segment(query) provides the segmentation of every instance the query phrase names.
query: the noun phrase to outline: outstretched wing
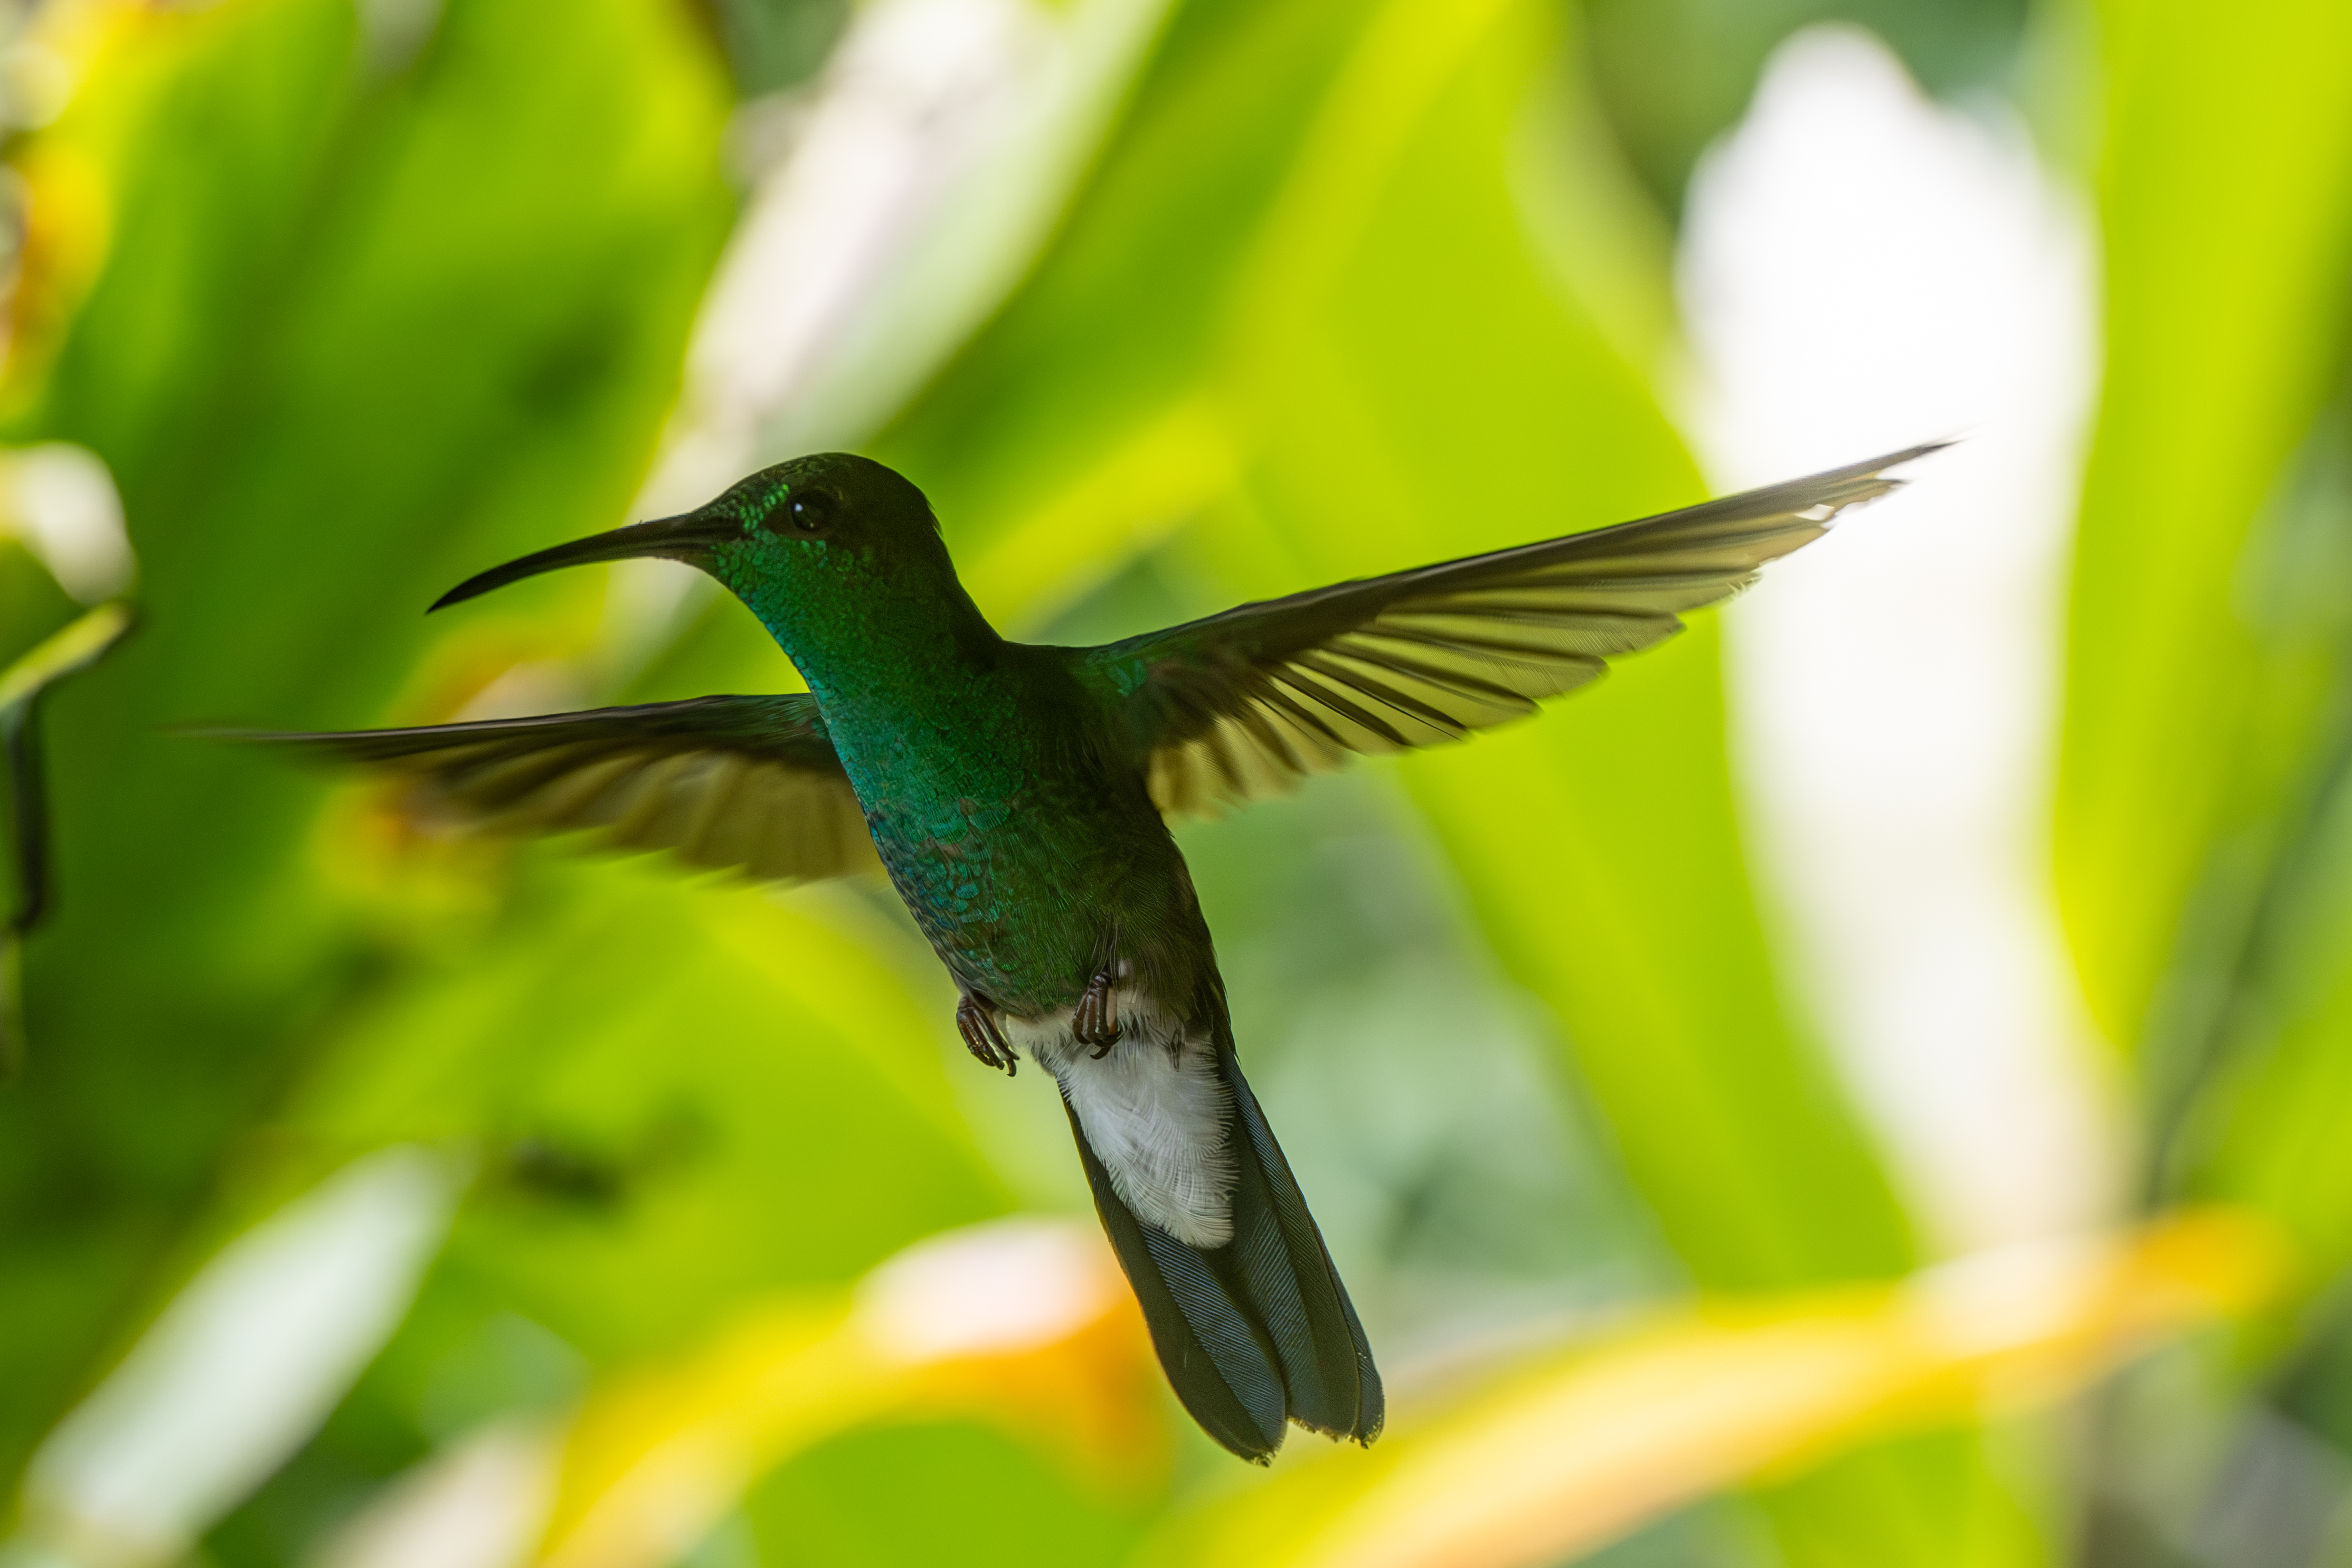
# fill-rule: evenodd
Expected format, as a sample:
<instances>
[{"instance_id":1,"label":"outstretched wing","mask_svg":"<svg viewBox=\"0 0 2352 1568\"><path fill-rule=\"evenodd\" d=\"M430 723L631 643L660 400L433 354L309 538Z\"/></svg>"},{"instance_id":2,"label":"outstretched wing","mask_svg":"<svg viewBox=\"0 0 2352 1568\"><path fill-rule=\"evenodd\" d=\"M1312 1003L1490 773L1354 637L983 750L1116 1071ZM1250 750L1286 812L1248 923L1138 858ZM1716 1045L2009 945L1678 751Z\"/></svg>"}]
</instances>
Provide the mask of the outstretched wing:
<instances>
[{"instance_id":1,"label":"outstretched wing","mask_svg":"<svg viewBox=\"0 0 2352 1568\"><path fill-rule=\"evenodd\" d=\"M1446 742L1533 712L1538 700L1572 691L1604 674L1607 660L1651 647L1683 628L1680 613L1721 603L1754 581L1760 566L1821 536L1839 511L1899 488L1884 471L1940 448L1936 442L1797 480L1615 526L1245 605L1184 625L1079 652L1080 671L1111 702L1161 810L1197 812L1286 791L1304 774L1339 767L1352 752L1385 752Z\"/></svg>"},{"instance_id":2,"label":"outstretched wing","mask_svg":"<svg viewBox=\"0 0 2352 1568\"><path fill-rule=\"evenodd\" d=\"M467 826L509 835L599 829L614 847L671 850L693 864L717 868L740 868L758 878L799 880L830 878L877 865L864 817L812 696L714 696L684 701L417 728L319 733L241 731L231 736L329 759L377 765L415 776L428 811Z\"/></svg>"}]
</instances>

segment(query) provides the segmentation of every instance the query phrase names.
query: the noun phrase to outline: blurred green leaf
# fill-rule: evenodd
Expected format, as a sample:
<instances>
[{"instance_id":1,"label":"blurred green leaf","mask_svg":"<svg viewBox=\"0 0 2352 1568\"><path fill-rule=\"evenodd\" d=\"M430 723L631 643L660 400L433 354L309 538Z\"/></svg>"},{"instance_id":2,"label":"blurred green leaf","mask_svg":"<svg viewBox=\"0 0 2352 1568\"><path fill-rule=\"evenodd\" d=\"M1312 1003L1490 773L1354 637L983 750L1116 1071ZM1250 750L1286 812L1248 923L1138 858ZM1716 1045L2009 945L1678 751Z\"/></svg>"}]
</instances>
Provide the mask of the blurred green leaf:
<instances>
[{"instance_id":1,"label":"blurred green leaf","mask_svg":"<svg viewBox=\"0 0 2352 1568\"><path fill-rule=\"evenodd\" d=\"M847 0L700 0L700 6L713 18L739 92L748 99L794 86L815 73L848 20Z\"/></svg>"},{"instance_id":2,"label":"blurred green leaf","mask_svg":"<svg viewBox=\"0 0 2352 1568\"><path fill-rule=\"evenodd\" d=\"M1986 92L2010 73L2032 7L2023 0L1586 0L1582 8L1591 40L1594 88L1631 162L1665 211L1678 212L1688 177L1712 141L1728 132L1744 111L1770 51L1790 35L1806 25L1843 22L1869 29L1899 54L1913 78L1941 97Z\"/></svg>"},{"instance_id":3,"label":"blurred green leaf","mask_svg":"<svg viewBox=\"0 0 2352 1568\"><path fill-rule=\"evenodd\" d=\"M412 65L387 79L362 69L352 7L341 0L240 0L233 5L130 11L64 118L23 152L45 255L79 247L104 260L62 340L24 337L11 363L12 437L80 441L111 467L141 563L147 632L54 707L61 912L27 957L32 1032L45 1049L0 1112L9 1249L0 1267L0 1308L12 1324L0 1376L0 1450L20 1454L194 1258L171 1241L220 1181L219 1161L310 1052L339 1009L394 965L301 858L315 786L240 755L163 733L167 724L226 716L352 723L376 712L427 637L418 610L466 564L614 520L644 468L730 205L718 168L724 84L681 16L655 0L453 0Z\"/></svg>"},{"instance_id":4,"label":"blurred green leaf","mask_svg":"<svg viewBox=\"0 0 2352 1568\"><path fill-rule=\"evenodd\" d=\"M2235 838L2273 823L2307 756L2315 712L2309 690L2265 690L2265 647L2246 610L2245 543L2328 389L2345 325L2343 272L2352 251L2352 15L2334 4L2277 3L2230 13L2172 0L2116 0L2101 7L2107 130L2100 183L2106 281L2105 392L2085 482L2075 574L2056 844L2059 896L2095 1016L2118 1047L2139 1048L2165 1027L2164 971L2191 942L2235 941L2235 931L2186 931L2183 918ZM2198 998L2176 993L2168 1002L2196 1012Z\"/></svg>"},{"instance_id":5,"label":"blurred green leaf","mask_svg":"<svg viewBox=\"0 0 2352 1568\"><path fill-rule=\"evenodd\" d=\"M744 1511L761 1563L919 1563L950 1561L973 1568L1091 1568L1124 1561L1140 1531L1133 1517L1097 1492L1072 1488L1040 1454L998 1431L970 1424L928 1424L863 1430L836 1439L776 1472L751 1493ZM908 1476L922 1476L926 1507L904 1507Z\"/></svg>"}]
</instances>

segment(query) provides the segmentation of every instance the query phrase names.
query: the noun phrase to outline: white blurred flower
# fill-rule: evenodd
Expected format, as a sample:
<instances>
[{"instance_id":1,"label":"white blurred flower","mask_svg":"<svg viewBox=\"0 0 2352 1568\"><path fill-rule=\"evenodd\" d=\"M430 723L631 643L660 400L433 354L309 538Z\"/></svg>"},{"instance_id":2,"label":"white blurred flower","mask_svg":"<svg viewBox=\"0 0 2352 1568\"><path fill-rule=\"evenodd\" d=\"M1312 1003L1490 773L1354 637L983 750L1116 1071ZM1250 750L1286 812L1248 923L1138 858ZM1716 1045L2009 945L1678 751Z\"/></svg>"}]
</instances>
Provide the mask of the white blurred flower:
<instances>
[{"instance_id":1,"label":"white blurred flower","mask_svg":"<svg viewBox=\"0 0 2352 1568\"><path fill-rule=\"evenodd\" d=\"M1090 1226L1039 1218L1014 1217L951 1231L913 1245L879 1266L860 1284L856 1320L869 1341L891 1358L915 1363L967 1355L1001 1354L1049 1344L1070 1336L1108 1311L1124 1287L1099 1236Z\"/></svg>"},{"instance_id":2,"label":"white blurred flower","mask_svg":"<svg viewBox=\"0 0 2352 1568\"><path fill-rule=\"evenodd\" d=\"M2077 205L2046 175L2021 132L1935 105L1874 37L1849 27L1800 33L1773 56L1745 122L1707 159L1692 186L1680 280L1698 378L1692 426L1713 477L1724 489L1778 480L1941 436L1967 439L1910 470L1914 484L1781 565L1727 617L1735 744L1767 891L1785 908L1812 1008L1938 1242L1962 1251L2046 1235L2095 1220L2112 1200L2117 1123L2053 909L2046 840L2071 514L2097 359L2091 238Z\"/></svg>"},{"instance_id":3,"label":"white blurred flower","mask_svg":"<svg viewBox=\"0 0 2352 1568\"><path fill-rule=\"evenodd\" d=\"M120 594L130 585L135 568L121 500L107 466L87 448L66 443L47 443L0 455L0 514L7 531L19 538L73 598L89 605Z\"/></svg>"}]
</instances>

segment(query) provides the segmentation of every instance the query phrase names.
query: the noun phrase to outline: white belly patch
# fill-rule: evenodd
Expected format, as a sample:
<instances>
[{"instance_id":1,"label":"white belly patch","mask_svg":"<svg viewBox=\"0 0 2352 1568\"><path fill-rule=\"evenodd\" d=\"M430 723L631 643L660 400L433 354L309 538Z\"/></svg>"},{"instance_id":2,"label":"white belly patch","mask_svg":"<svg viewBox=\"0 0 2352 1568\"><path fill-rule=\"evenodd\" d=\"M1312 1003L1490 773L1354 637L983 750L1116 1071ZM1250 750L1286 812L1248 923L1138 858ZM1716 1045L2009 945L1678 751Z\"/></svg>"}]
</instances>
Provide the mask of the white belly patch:
<instances>
[{"instance_id":1,"label":"white belly patch","mask_svg":"<svg viewBox=\"0 0 2352 1568\"><path fill-rule=\"evenodd\" d=\"M1234 1236L1230 1200L1237 1172L1227 1133L1232 1122L1232 1091L1216 1077L1213 1045L1206 1039L1181 1039L1181 1026L1142 994L1123 990L1117 1000L1122 1037L1099 1061L1070 1034L1073 1009L1025 1020L1004 1016L1000 1023L1016 1046L1056 1078L1093 1151L1105 1166L1118 1196L1140 1218L1194 1247L1213 1248L1227 1245Z\"/></svg>"}]
</instances>

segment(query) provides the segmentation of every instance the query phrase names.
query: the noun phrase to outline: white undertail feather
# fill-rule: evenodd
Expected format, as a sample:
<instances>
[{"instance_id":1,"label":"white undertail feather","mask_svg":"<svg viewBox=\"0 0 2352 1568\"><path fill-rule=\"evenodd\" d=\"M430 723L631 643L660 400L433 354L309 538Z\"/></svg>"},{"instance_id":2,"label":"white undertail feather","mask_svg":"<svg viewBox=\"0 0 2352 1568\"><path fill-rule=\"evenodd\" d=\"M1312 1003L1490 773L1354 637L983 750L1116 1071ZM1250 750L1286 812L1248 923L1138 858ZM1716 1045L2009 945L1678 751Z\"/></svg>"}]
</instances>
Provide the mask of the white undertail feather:
<instances>
[{"instance_id":1,"label":"white undertail feather","mask_svg":"<svg viewBox=\"0 0 2352 1568\"><path fill-rule=\"evenodd\" d=\"M1013 1044L1055 1076L1090 1146L1105 1167L1116 1192L1138 1217L1196 1248L1214 1248L1230 1243L1234 1231L1230 1200L1237 1168L1227 1133L1233 1119L1233 1093L1215 1073L1213 1045L1205 1037L1185 1038L1181 1023L1145 994L1122 990L1117 1001L1122 1037L1099 1061L1070 1032L1073 1009L1026 1020L1007 1016L1001 1021Z\"/></svg>"}]
</instances>

